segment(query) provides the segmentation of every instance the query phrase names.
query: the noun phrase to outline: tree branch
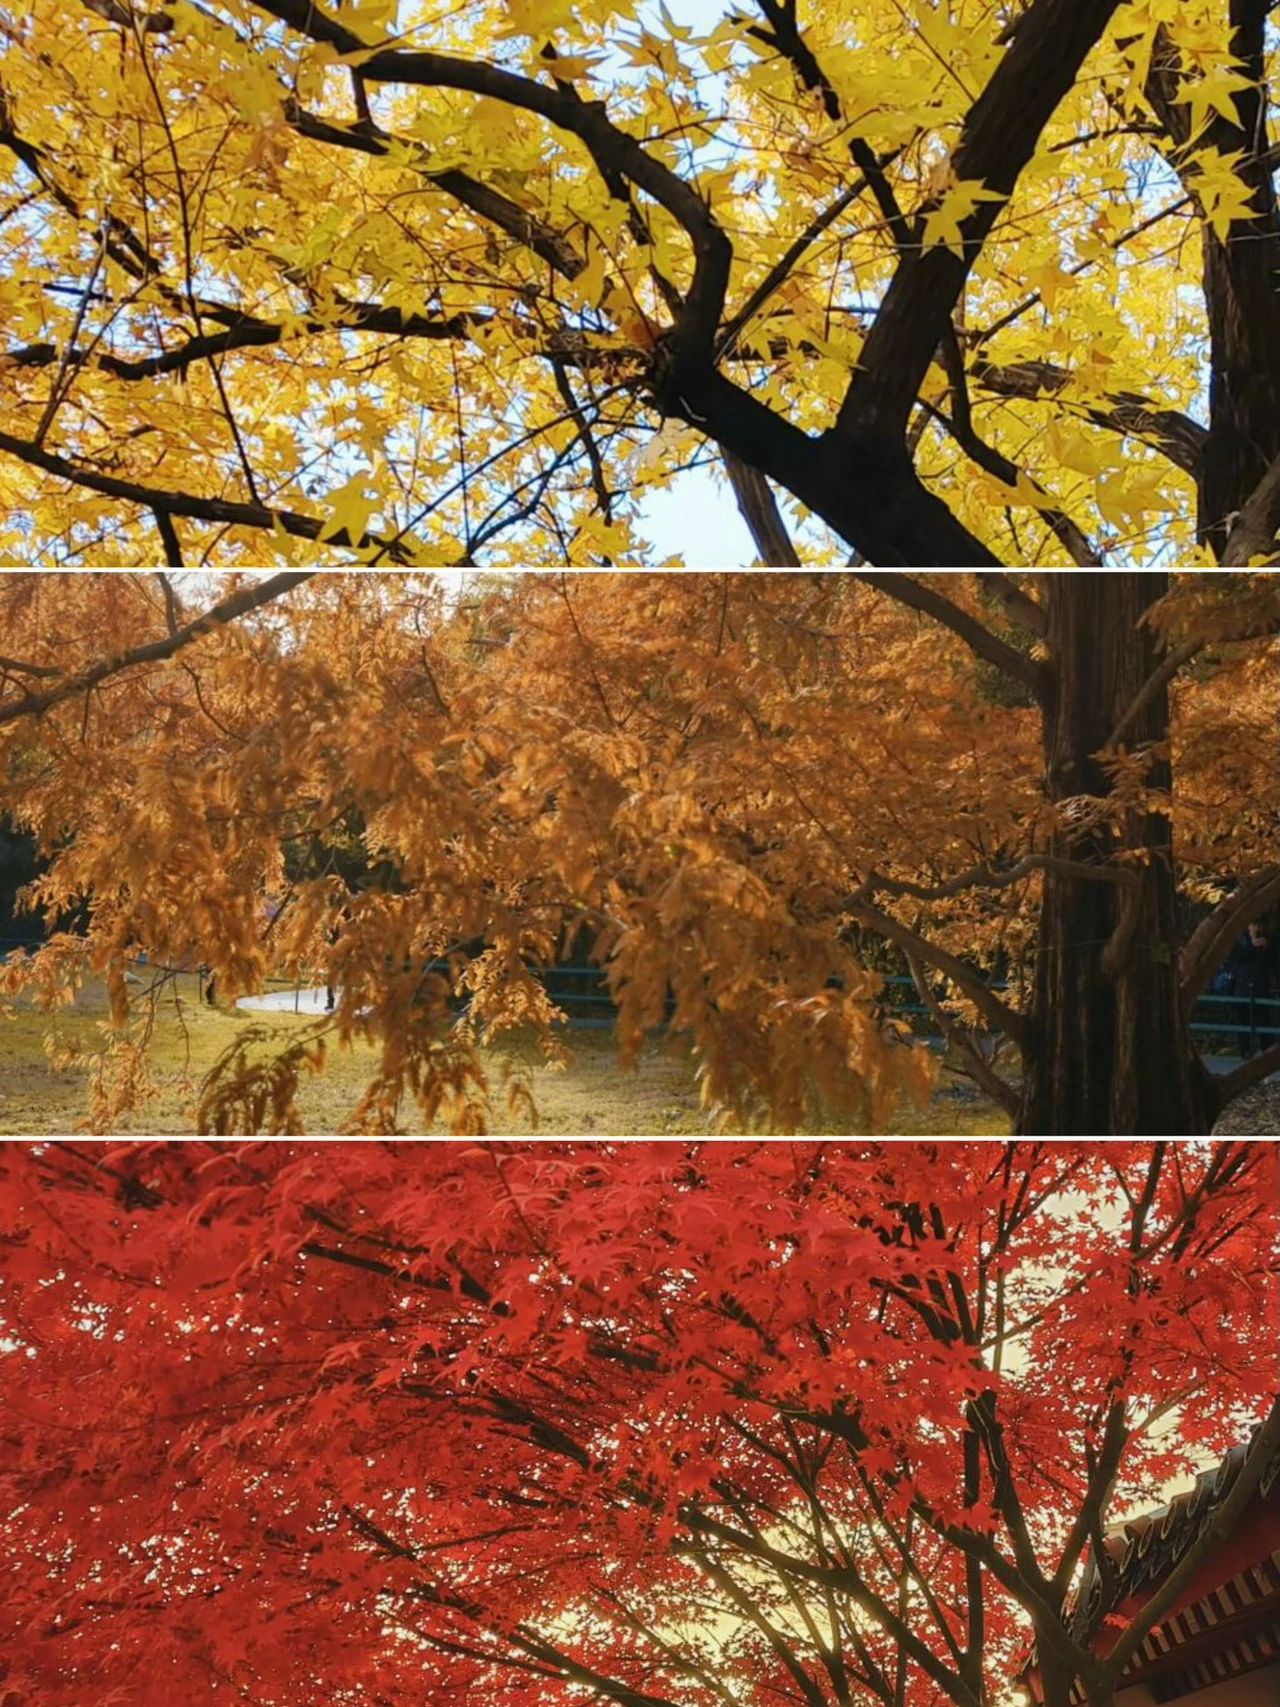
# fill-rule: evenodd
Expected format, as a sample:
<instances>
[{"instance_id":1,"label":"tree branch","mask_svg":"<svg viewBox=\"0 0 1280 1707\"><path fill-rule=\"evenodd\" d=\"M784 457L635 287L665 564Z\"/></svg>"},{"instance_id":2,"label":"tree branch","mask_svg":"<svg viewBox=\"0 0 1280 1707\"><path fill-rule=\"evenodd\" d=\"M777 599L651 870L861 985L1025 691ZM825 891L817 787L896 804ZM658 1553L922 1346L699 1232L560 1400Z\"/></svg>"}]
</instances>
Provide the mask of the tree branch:
<instances>
[{"instance_id":1,"label":"tree branch","mask_svg":"<svg viewBox=\"0 0 1280 1707\"><path fill-rule=\"evenodd\" d=\"M1098 41L1121 0L1034 0L983 92L968 113L952 162L951 181L982 185L995 193L995 199L982 201L962 224L962 256L944 246L903 251L836 418L835 435L850 442L886 432L896 436L904 432L909 414L972 267L1051 116L1076 81L1085 58Z\"/></svg>"},{"instance_id":2,"label":"tree branch","mask_svg":"<svg viewBox=\"0 0 1280 1707\"><path fill-rule=\"evenodd\" d=\"M920 481L905 447L882 440L848 449L829 436L811 436L704 361L685 362L664 344L651 362L649 377L657 407L663 414L677 417L786 488L869 561L906 566L946 564L966 568L1001 568L1000 560L962 524L946 504Z\"/></svg>"},{"instance_id":3,"label":"tree branch","mask_svg":"<svg viewBox=\"0 0 1280 1707\"><path fill-rule=\"evenodd\" d=\"M174 348L151 357L125 358L106 351L67 350L67 365L79 365L89 360L98 368L125 381L134 382L163 375L185 373L192 364L241 349L273 346L283 340L286 328L221 303L222 316L233 321L224 331L193 336ZM374 304L344 304L335 320L309 317L299 323L301 329L313 334L357 330L405 337L451 340L466 338L473 327L490 325L495 317L488 314L461 312L446 316L412 314ZM58 358L55 345L37 344L6 352L3 359L18 367L44 367Z\"/></svg>"},{"instance_id":4,"label":"tree branch","mask_svg":"<svg viewBox=\"0 0 1280 1707\"><path fill-rule=\"evenodd\" d=\"M1047 688L1047 672L1044 666L996 636L979 621L952 601L920 581L899 573L856 571L856 578L904 605L939 621L962 639L976 655L991 663L1027 687L1042 701Z\"/></svg>"},{"instance_id":5,"label":"tree branch","mask_svg":"<svg viewBox=\"0 0 1280 1707\"><path fill-rule=\"evenodd\" d=\"M849 895L839 902L840 909L942 972L967 994L994 1029L1004 1033L1021 1048L1025 1046L1027 1029L1024 1018L1000 1000L976 971L880 909Z\"/></svg>"},{"instance_id":6,"label":"tree branch","mask_svg":"<svg viewBox=\"0 0 1280 1707\"><path fill-rule=\"evenodd\" d=\"M1021 1101L1017 1090L1001 1077L984 1058L976 1041L948 1014L931 989L914 955L906 953L907 964L917 991L945 1039L963 1055L968 1064L970 1074L991 1099L1012 1117L1016 1116Z\"/></svg>"},{"instance_id":7,"label":"tree branch","mask_svg":"<svg viewBox=\"0 0 1280 1707\"><path fill-rule=\"evenodd\" d=\"M941 346L945 364L952 373L954 406L950 417L935 405L921 400L921 409L944 427L974 462L1016 493L1021 481L1032 487L1037 497L1045 501L1038 506L1043 519L1077 567L1103 567L1103 559L1079 526L1051 500L1041 485L1024 474L1011 459L982 439L973 423L962 360L954 332L949 330Z\"/></svg>"},{"instance_id":8,"label":"tree branch","mask_svg":"<svg viewBox=\"0 0 1280 1707\"><path fill-rule=\"evenodd\" d=\"M0 707L0 725L28 716L39 716L60 703L87 692L105 680L133 666L166 660L208 633L274 601L312 578L314 571L284 571L241 588L165 638L128 649L101 660L48 689Z\"/></svg>"},{"instance_id":9,"label":"tree branch","mask_svg":"<svg viewBox=\"0 0 1280 1707\"><path fill-rule=\"evenodd\" d=\"M1109 251L1113 254L1166 219L1189 210L1193 207L1193 197L1183 195L1134 224L1107 245ZM1011 308L987 326L970 334L970 341L976 347L981 347L1043 302L1042 292L1036 290L1031 292ZM1096 256L1092 256L1074 263L1066 269L1064 277L1075 278L1090 270L1096 263ZM1273 164L1280 159L1280 149L1273 152Z\"/></svg>"},{"instance_id":10,"label":"tree branch","mask_svg":"<svg viewBox=\"0 0 1280 1707\"><path fill-rule=\"evenodd\" d=\"M1186 665L1210 645L1234 645L1249 641L1266 639L1280 633L1280 616L1262 627L1231 634L1188 640L1167 652L1118 721L1107 742L1108 747L1116 747L1152 702Z\"/></svg>"},{"instance_id":11,"label":"tree branch","mask_svg":"<svg viewBox=\"0 0 1280 1707\"><path fill-rule=\"evenodd\" d=\"M171 513L163 509L158 509L153 512L165 551L165 560L168 567L180 568L185 565L180 541ZM166 582L166 593L171 598L171 590Z\"/></svg>"},{"instance_id":12,"label":"tree branch","mask_svg":"<svg viewBox=\"0 0 1280 1707\"><path fill-rule=\"evenodd\" d=\"M1007 573L996 571L977 571L976 578L986 592L1002 606L1010 620L1027 633L1039 638L1046 637L1048 629L1048 618L1044 607L1017 586Z\"/></svg>"},{"instance_id":13,"label":"tree branch","mask_svg":"<svg viewBox=\"0 0 1280 1707\"><path fill-rule=\"evenodd\" d=\"M1232 944L1247 924L1261 916L1280 896L1280 862L1262 869L1221 902L1209 916L1199 924L1184 946L1179 960L1180 994L1184 1016L1189 1018L1196 1001L1207 985Z\"/></svg>"},{"instance_id":14,"label":"tree branch","mask_svg":"<svg viewBox=\"0 0 1280 1707\"><path fill-rule=\"evenodd\" d=\"M283 109L287 123L300 135L322 143L381 157L395 144L419 157L424 179L537 254L562 276L572 279L582 272L586 263L564 236L503 194L457 168L434 172L429 166L430 154L426 148L403 140L377 126L363 123L356 126L342 125L305 110L294 98L286 96Z\"/></svg>"},{"instance_id":15,"label":"tree branch","mask_svg":"<svg viewBox=\"0 0 1280 1707\"><path fill-rule=\"evenodd\" d=\"M380 157L396 145L413 155L420 164L424 178L464 206L532 250L565 277L574 278L586 264L563 236L500 192L460 170L431 171L429 149L397 137L376 125L363 111L356 126L343 125L305 110L286 86L281 84L282 113L291 128L308 139ZM166 33L173 28L172 14L162 11L140 18L119 0L81 0L88 9L131 32ZM364 86L357 80L358 100ZM214 19L221 29L226 27L222 20ZM193 9L211 17L198 5Z\"/></svg>"},{"instance_id":16,"label":"tree branch","mask_svg":"<svg viewBox=\"0 0 1280 1707\"><path fill-rule=\"evenodd\" d=\"M1207 433L1205 428L1181 411L1160 408L1138 393L1122 392L1115 394L1105 408L1084 404L1078 405L1085 417L1096 425L1148 442L1184 472L1196 476ZM1046 361L1026 361L1000 365L980 357L970 372L974 383L997 396L1032 401L1055 398L1073 383L1073 373Z\"/></svg>"},{"instance_id":17,"label":"tree branch","mask_svg":"<svg viewBox=\"0 0 1280 1707\"><path fill-rule=\"evenodd\" d=\"M1280 546L1277 542L1277 533L1280 528L1280 453L1271 462L1249 496L1227 535L1221 559L1224 566L1244 567L1258 561L1273 565L1280 561Z\"/></svg>"},{"instance_id":18,"label":"tree branch","mask_svg":"<svg viewBox=\"0 0 1280 1707\"><path fill-rule=\"evenodd\" d=\"M704 1548L695 1545L687 1549L686 1556L695 1560L699 1567L732 1603L740 1614L755 1626L796 1684L809 1707L827 1707L825 1694L804 1668L794 1650L782 1634L761 1612L754 1600L715 1557Z\"/></svg>"},{"instance_id":19,"label":"tree branch","mask_svg":"<svg viewBox=\"0 0 1280 1707\"><path fill-rule=\"evenodd\" d=\"M1213 1079L1212 1090L1217 1110L1221 1112L1242 1094L1274 1073L1280 1071L1280 1040L1245 1061L1230 1073Z\"/></svg>"},{"instance_id":20,"label":"tree branch","mask_svg":"<svg viewBox=\"0 0 1280 1707\"><path fill-rule=\"evenodd\" d=\"M868 1585L862 1575L851 1567L826 1567L810 1563L692 1508L683 1508L680 1515L689 1528L728 1542L745 1555L809 1582L831 1586L844 1594L910 1655L917 1665L961 1707L980 1707L958 1673L946 1666Z\"/></svg>"},{"instance_id":21,"label":"tree branch","mask_svg":"<svg viewBox=\"0 0 1280 1707\"><path fill-rule=\"evenodd\" d=\"M1168 651L1143 685L1114 727L1107 741L1107 748L1116 748L1139 721L1150 705L1165 689L1182 668L1198 654L1205 642L1197 640L1186 642Z\"/></svg>"},{"instance_id":22,"label":"tree branch","mask_svg":"<svg viewBox=\"0 0 1280 1707\"><path fill-rule=\"evenodd\" d=\"M605 469L592 429L592 424L574 391L563 358L553 357L551 363L558 392L567 412L578 428L578 435L588 459L597 506L606 524L613 522L613 496L609 488Z\"/></svg>"},{"instance_id":23,"label":"tree branch","mask_svg":"<svg viewBox=\"0 0 1280 1707\"><path fill-rule=\"evenodd\" d=\"M775 497L765 476L731 452L725 450L723 458L740 512L745 520L764 566L798 568L801 564Z\"/></svg>"},{"instance_id":24,"label":"tree branch","mask_svg":"<svg viewBox=\"0 0 1280 1707\"><path fill-rule=\"evenodd\" d=\"M0 671L18 673L40 678L56 678L64 673L55 666L44 665L11 658L0 655Z\"/></svg>"},{"instance_id":25,"label":"tree branch","mask_svg":"<svg viewBox=\"0 0 1280 1707\"><path fill-rule=\"evenodd\" d=\"M980 887L999 888L1021 881L1036 871L1048 871L1080 881L1100 882L1136 889L1142 885L1139 873L1120 866L1095 865L1051 855L1029 854L1008 869L994 870L984 862L965 871L939 885L928 887L911 882L882 876L873 871L856 892L858 898L871 900L879 892L925 900L948 899L969 889Z\"/></svg>"},{"instance_id":26,"label":"tree branch","mask_svg":"<svg viewBox=\"0 0 1280 1707\"><path fill-rule=\"evenodd\" d=\"M0 431L0 450L73 484L159 512L201 520L270 531L278 526L292 536L316 541L326 525L323 519L230 500L193 497L104 474L48 452L26 441ZM402 541L383 541L379 536L364 534L352 541L345 528L330 536L329 544L358 547L381 546L399 562L408 561L412 553Z\"/></svg>"},{"instance_id":27,"label":"tree branch","mask_svg":"<svg viewBox=\"0 0 1280 1707\"><path fill-rule=\"evenodd\" d=\"M255 0L256 4L309 39L328 43L344 56L353 56L366 82L393 82L422 87L454 89L487 97L538 116L582 141L596 160L627 179L664 207L684 230L694 250L694 276L672 340L683 356L709 359L724 301L733 246L700 193L608 118L603 101L584 101L563 81L552 88L490 63L423 50L392 50L366 42L344 24L321 13L307 0Z\"/></svg>"},{"instance_id":28,"label":"tree branch","mask_svg":"<svg viewBox=\"0 0 1280 1707\"><path fill-rule=\"evenodd\" d=\"M1280 259L1280 227L1267 132L1266 19L1256 0L1226 0L1226 50L1232 64L1243 73L1242 85L1213 112L1210 122L1194 134L1187 73L1179 47L1163 23L1157 27L1143 93L1169 139L1167 157L1201 216L1204 288L1209 350L1209 430L1198 471L1198 533L1224 560L1234 514L1245 509L1249 494L1271 485L1269 468L1280 455L1280 430L1273 398L1280 375L1280 304L1273 284ZM1201 155L1233 159L1235 176L1252 192L1221 238L1205 217L1200 193ZM1235 546L1234 564L1274 547L1274 527L1266 528L1266 498L1251 519L1256 525Z\"/></svg>"},{"instance_id":29,"label":"tree branch","mask_svg":"<svg viewBox=\"0 0 1280 1707\"><path fill-rule=\"evenodd\" d=\"M1099 1553L1099 1570L1105 1571L1105 1551L1096 1540L1107 1501L1110 1497L1123 1452L1131 1436L1125 1425L1123 1402L1116 1401L1110 1406L1104 1427L1101 1451L1092 1462L1084 1499L1065 1541L1053 1580L1053 1589L1060 1594L1066 1594L1085 1545L1094 1537Z\"/></svg>"},{"instance_id":30,"label":"tree branch","mask_svg":"<svg viewBox=\"0 0 1280 1707\"><path fill-rule=\"evenodd\" d=\"M792 242L726 323L717 341L716 356L723 357L730 353L744 330L762 306L788 277L810 245L840 217L866 190L865 178L857 177L828 204Z\"/></svg>"},{"instance_id":31,"label":"tree branch","mask_svg":"<svg viewBox=\"0 0 1280 1707\"><path fill-rule=\"evenodd\" d=\"M1062 1664L1077 1675L1096 1681L1101 1670L1091 1652L1074 1641L1062 1621L1059 1602L1047 1600L1026 1579L1023 1573L1005 1557L988 1537L938 1519L920 1500L914 1507L936 1533L960 1551L979 1560L1031 1617L1037 1640L1052 1651Z\"/></svg>"},{"instance_id":32,"label":"tree branch","mask_svg":"<svg viewBox=\"0 0 1280 1707\"><path fill-rule=\"evenodd\" d=\"M1169 1613L1209 1559L1229 1540L1238 1522L1251 1503L1268 1462L1280 1448L1280 1398L1276 1399L1255 1438L1232 1488L1207 1525L1160 1586L1130 1622L1127 1629L1102 1664L1109 1681L1117 1682L1151 1630Z\"/></svg>"},{"instance_id":33,"label":"tree branch","mask_svg":"<svg viewBox=\"0 0 1280 1707\"><path fill-rule=\"evenodd\" d=\"M824 111L833 124L844 126L844 114L837 91L799 30L795 0L756 0L769 28L749 27L746 33L775 48L791 63L802 86L806 91L820 95ZM855 133L848 140L849 154L862 175L862 184L871 190L886 226L891 233L896 247L901 251L914 242L915 234L912 224L906 219L885 170L891 159L879 159L864 138Z\"/></svg>"}]
</instances>

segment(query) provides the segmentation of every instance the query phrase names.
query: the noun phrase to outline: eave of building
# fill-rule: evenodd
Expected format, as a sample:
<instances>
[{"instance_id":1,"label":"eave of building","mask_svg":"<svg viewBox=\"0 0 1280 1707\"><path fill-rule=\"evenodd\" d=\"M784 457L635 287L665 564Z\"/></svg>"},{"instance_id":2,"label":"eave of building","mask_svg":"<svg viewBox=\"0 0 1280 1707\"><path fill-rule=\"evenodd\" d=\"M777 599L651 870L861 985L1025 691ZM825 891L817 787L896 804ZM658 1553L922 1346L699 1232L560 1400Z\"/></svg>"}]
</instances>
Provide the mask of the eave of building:
<instances>
[{"instance_id":1,"label":"eave of building","mask_svg":"<svg viewBox=\"0 0 1280 1707\"><path fill-rule=\"evenodd\" d=\"M1161 1702L1271 1662L1280 1650L1280 1460L1279 1450L1266 1465L1252 1507L1227 1541L1210 1556L1164 1619L1150 1632L1125 1670L1120 1689L1146 1682ZM1234 1485L1250 1443L1241 1443L1217 1466L1200 1476L1193 1487L1164 1506L1118 1527L1106 1539L1110 1571L1101 1571L1092 1559L1065 1617L1073 1638L1102 1656L1111 1649L1134 1617L1202 1535ZM1023 1676L1035 1701L1041 1694L1034 1655ZM1085 1699L1078 1683L1071 1693L1074 1703Z\"/></svg>"},{"instance_id":2,"label":"eave of building","mask_svg":"<svg viewBox=\"0 0 1280 1707\"><path fill-rule=\"evenodd\" d=\"M1123 1674L1122 1688L1149 1680L1157 1700L1171 1700L1181 1693L1268 1663L1280 1652L1280 1547L1268 1557L1247 1566L1208 1592L1184 1599L1175 1611L1152 1630Z\"/></svg>"},{"instance_id":3,"label":"eave of building","mask_svg":"<svg viewBox=\"0 0 1280 1707\"><path fill-rule=\"evenodd\" d=\"M1276 1615L1264 1625L1239 1634L1227 1646L1217 1645L1210 1651L1170 1672L1165 1672L1151 1681L1151 1691L1156 1701L1163 1704L1280 1660L1280 1615Z\"/></svg>"},{"instance_id":4,"label":"eave of building","mask_svg":"<svg viewBox=\"0 0 1280 1707\"><path fill-rule=\"evenodd\" d=\"M1091 1558L1065 1618L1070 1634L1080 1645L1092 1645L1110 1609L1130 1610L1153 1593L1201 1536L1234 1486L1252 1441L1239 1444L1216 1466L1198 1477L1192 1488L1163 1507L1122 1524L1105 1539L1112 1570L1104 1574ZM1227 1546L1235 1551L1234 1542L1252 1528L1253 1514L1270 1503L1273 1492L1280 1496L1280 1453L1276 1451L1263 1471L1250 1515ZM1250 1563L1267 1556L1271 1546L1262 1546ZM1205 1573L1200 1573L1190 1591L1194 1594Z\"/></svg>"}]
</instances>

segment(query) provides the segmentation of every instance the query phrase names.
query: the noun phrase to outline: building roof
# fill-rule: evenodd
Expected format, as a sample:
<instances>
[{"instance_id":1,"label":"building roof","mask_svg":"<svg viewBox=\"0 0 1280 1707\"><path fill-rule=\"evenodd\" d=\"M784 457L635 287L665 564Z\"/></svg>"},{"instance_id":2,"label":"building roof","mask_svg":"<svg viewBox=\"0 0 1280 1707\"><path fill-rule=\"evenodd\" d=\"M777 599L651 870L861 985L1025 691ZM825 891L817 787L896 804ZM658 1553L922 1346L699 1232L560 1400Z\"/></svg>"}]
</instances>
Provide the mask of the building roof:
<instances>
[{"instance_id":1,"label":"building roof","mask_svg":"<svg viewBox=\"0 0 1280 1707\"><path fill-rule=\"evenodd\" d=\"M1280 1539L1280 1533L1268 1529L1261 1508L1280 1485L1280 1446L1266 1462L1247 1517L1222 1549L1223 1578L1211 1583L1199 1572L1196 1587L1149 1632L1124 1671L1125 1684L1147 1678L1156 1702L1165 1702L1280 1658ZM1083 1647L1098 1640L1106 1614L1132 1600L1149 1598L1206 1530L1236 1483L1258 1430L1198 1478L1191 1488L1159 1507L1114 1526L1104 1539L1111 1568L1104 1578L1095 1558L1088 1558L1078 1586L1063 1612L1071 1636ZM1033 1702L1040 1702L1034 1646L1020 1677L1029 1685ZM1085 1691L1077 1678L1071 1690L1072 1703L1083 1703Z\"/></svg>"},{"instance_id":2,"label":"building roof","mask_svg":"<svg viewBox=\"0 0 1280 1707\"><path fill-rule=\"evenodd\" d=\"M1115 1527L1105 1539L1115 1581L1110 1596L1096 1558L1090 1558L1066 1615L1070 1634L1083 1645L1093 1636L1107 1611L1145 1589L1150 1593L1166 1578L1207 1527L1234 1486L1258 1430L1247 1441L1236 1444L1220 1463L1199 1475L1191 1488L1160 1507ZM1261 1502L1280 1479L1280 1448L1276 1449L1264 1468L1256 1497Z\"/></svg>"}]
</instances>

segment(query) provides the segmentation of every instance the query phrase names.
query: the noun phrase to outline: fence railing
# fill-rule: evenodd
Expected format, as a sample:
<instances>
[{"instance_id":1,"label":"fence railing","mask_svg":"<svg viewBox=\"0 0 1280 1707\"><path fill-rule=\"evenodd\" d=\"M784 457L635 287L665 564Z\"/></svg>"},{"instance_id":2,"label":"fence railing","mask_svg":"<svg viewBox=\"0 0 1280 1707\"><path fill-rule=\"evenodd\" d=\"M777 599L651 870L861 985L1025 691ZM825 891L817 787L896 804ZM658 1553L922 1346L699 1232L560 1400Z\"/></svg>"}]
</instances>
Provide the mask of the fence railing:
<instances>
[{"instance_id":1,"label":"fence railing","mask_svg":"<svg viewBox=\"0 0 1280 1707\"><path fill-rule=\"evenodd\" d=\"M1251 1053L1280 1040L1280 998L1261 996L1234 996L1207 994L1196 1003L1189 1029L1197 1037L1223 1039L1238 1046L1230 1051L1210 1050L1206 1053ZM604 1028L613 1024L616 1011L604 972L596 966L558 965L535 968L552 998L577 1026ZM912 980L908 975L887 975L888 998L884 1007L913 1022L913 1028L929 1036L938 1035L929 1009L919 999ZM671 1018L675 1001L668 997L666 1017ZM1002 982L994 982L992 988L1006 988Z\"/></svg>"},{"instance_id":2,"label":"fence railing","mask_svg":"<svg viewBox=\"0 0 1280 1707\"><path fill-rule=\"evenodd\" d=\"M1194 1036L1232 1046L1226 1049L1208 1047L1205 1054L1250 1054L1280 1041L1280 997L1205 993L1195 1005L1189 1029ZM540 977L550 996L573 1026L585 1029L609 1029L616 1020L616 1007L603 969L595 965L559 964L530 968ZM938 1031L926 1006L921 1002L909 975L886 975L887 997L883 1005L890 1013L907 1019L921 1035L936 1036ZM267 981L281 992L293 991L293 1012L301 1011L303 986L291 979L273 978ZM0 960L10 953L39 946L29 938L0 936ZM669 1021L674 1011L674 998L668 996L665 1018ZM432 962L431 970L445 971L446 962ZM992 989L1004 989L1003 982L993 981ZM192 967L183 969L192 973L204 970Z\"/></svg>"},{"instance_id":3,"label":"fence railing","mask_svg":"<svg viewBox=\"0 0 1280 1707\"><path fill-rule=\"evenodd\" d=\"M27 937L16 935L0 935L0 960L4 959L10 953L28 949L33 950L39 947L43 939L39 937Z\"/></svg>"},{"instance_id":4,"label":"fence railing","mask_svg":"<svg viewBox=\"0 0 1280 1707\"><path fill-rule=\"evenodd\" d=\"M1223 1040L1237 1046L1229 1051L1207 1049L1206 1053L1251 1053L1280 1040L1280 998L1261 996L1231 996L1212 994L1201 997L1195 1007L1189 1029L1194 1036ZM616 1010L604 972L595 966L558 965L535 968L552 998L575 1025L605 1029L613 1024ZM913 1028L932 1036L938 1033L928 1010L918 998L910 976L889 974L884 981L888 987L887 1009L913 1022ZM675 1001L668 997L666 1017L671 1018Z\"/></svg>"},{"instance_id":5,"label":"fence railing","mask_svg":"<svg viewBox=\"0 0 1280 1707\"><path fill-rule=\"evenodd\" d=\"M1193 1034L1202 1035L1222 1034L1238 1041L1249 1040L1251 1053L1280 1040L1280 999L1266 996L1231 996L1210 994L1201 997L1195 1007L1189 1029Z\"/></svg>"},{"instance_id":6,"label":"fence railing","mask_svg":"<svg viewBox=\"0 0 1280 1707\"><path fill-rule=\"evenodd\" d=\"M1242 1045L1249 1044L1248 1052L1254 1052L1280 1040L1280 996L1241 996L1207 993L1197 999L1188 1030L1195 1036L1221 1038ZM931 1033L934 1029L929 1011L916 995L913 981L908 975L888 975L885 981L891 992L889 1005L893 1013L926 1022L923 1028ZM895 999L894 991L911 992L907 1000ZM997 990L1007 988L1002 982L993 981L991 988ZM1242 1047L1233 1053L1247 1052Z\"/></svg>"}]
</instances>

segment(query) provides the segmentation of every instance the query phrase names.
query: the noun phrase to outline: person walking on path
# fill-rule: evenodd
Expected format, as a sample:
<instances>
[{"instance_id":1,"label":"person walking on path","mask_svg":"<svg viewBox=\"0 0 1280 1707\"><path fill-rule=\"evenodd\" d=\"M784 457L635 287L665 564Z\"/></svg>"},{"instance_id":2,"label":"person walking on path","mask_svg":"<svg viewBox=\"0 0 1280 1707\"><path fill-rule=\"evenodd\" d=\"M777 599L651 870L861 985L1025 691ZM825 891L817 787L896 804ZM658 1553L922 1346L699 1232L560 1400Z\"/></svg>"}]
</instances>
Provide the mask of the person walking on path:
<instances>
[{"instance_id":1,"label":"person walking on path","mask_svg":"<svg viewBox=\"0 0 1280 1707\"><path fill-rule=\"evenodd\" d=\"M1259 1023L1257 1004L1262 1001L1270 1007L1280 995L1280 961L1277 957L1276 944L1265 922L1255 921L1250 924L1231 952L1226 963L1230 995L1249 999L1251 1028ZM1257 1029L1250 1029L1244 1037L1243 1055L1252 1055L1258 1047Z\"/></svg>"}]
</instances>

